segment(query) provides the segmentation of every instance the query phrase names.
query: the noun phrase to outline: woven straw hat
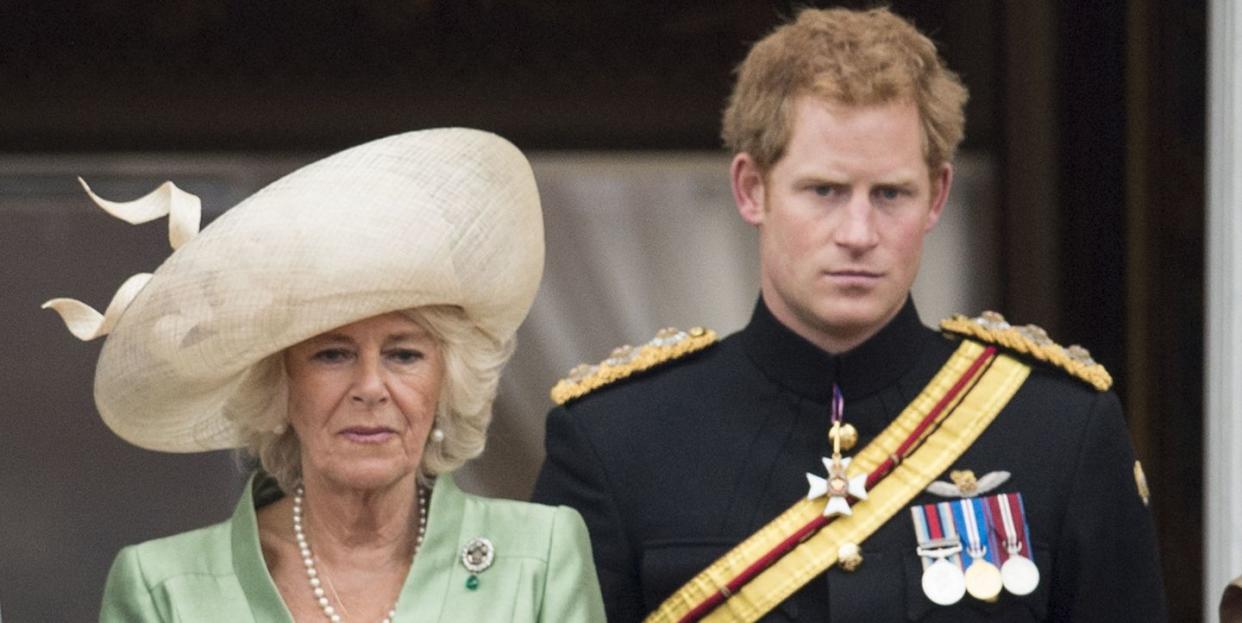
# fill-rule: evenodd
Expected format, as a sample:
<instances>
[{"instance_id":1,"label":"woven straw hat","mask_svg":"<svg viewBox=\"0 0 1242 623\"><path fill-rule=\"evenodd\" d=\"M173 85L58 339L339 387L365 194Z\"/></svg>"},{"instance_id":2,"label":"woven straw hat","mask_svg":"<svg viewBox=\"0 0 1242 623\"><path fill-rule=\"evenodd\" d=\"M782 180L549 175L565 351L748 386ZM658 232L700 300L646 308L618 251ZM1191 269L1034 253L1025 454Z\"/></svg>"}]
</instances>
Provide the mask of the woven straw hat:
<instances>
[{"instance_id":1,"label":"woven straw hat","mask_svg":"<svg viewBox=\"0 0 1242 623\"><path fill-rule=\"evenodd\" d=\"M108 202L87 191L102 209L134 224L168 214L174 253L151 275L136 275L124 283L104 315L73 299L55 299L45 304L59 312L71 331L82 340L108 335L96 369L95 400L104 422L123 439L143 448L173 452L193 452L242 446L240 429L225 413L256 400L241 394L257 387L246 375L263 359L324 331L383 313L429 305L456 305L481 330L497 341L510 339L530 309L542 274L544 249L541 210L531 167L517 148L498 136L481 131L456 128L413 132L372 141L301 168L242 201L198 234L199 200L168 183L136 202Z\"/></svg>"}]
</instances>

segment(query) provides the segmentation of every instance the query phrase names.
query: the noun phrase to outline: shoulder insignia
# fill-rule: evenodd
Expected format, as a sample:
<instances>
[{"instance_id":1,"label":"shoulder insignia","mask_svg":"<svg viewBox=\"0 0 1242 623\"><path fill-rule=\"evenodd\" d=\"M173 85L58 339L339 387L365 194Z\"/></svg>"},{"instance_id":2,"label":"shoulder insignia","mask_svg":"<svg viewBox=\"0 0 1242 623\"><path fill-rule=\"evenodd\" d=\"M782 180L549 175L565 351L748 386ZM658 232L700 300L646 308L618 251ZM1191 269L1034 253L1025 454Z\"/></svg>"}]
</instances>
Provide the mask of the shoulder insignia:
<instances>
[{"instance_id":1,"label":"shoulder insignia","mask_svg":"<svg viewBox=\"0 0 1242 623\"><path fill-rule=\"evenodd\" d=\"M550 392L552 400L559 405L584 395L619 380L706 348L717 341L717 335L713 330L696 327L685 331L669 328L660 330L651 341L636 347L625 345L614 349L607 359L596 365L581 364L570 371L567 377L557 382Z\"/></svg>"},{"instance_id":2,"label":"shoulder insignia","mask_svg":"<svg viewBox=\"0 0 1242 623\"><path fill-rule=\"evenodd\" d=\"M1100 391L1107 391L1112 386L1112 377L1102 365L1094 361L1086 349L1078 345L1064 347L1051 340L1043 329L1035 325L1011 326L1000 313L985 311L979 317L969 318L959 314L941 321L940 325L942 330L976 339L991 344L996 344L1061 368Z\"/></svg>"}]
</instances>

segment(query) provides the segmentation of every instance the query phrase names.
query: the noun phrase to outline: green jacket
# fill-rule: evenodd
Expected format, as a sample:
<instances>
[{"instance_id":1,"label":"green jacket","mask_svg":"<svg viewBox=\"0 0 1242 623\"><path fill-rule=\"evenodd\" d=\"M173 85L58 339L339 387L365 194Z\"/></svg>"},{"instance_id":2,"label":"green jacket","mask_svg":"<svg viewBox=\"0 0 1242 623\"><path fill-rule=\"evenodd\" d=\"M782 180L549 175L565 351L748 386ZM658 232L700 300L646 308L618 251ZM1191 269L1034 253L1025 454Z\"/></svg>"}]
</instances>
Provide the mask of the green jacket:
<instances>
[{"instance_id":1,"label":"green jacket","mask_svg":"<svg viewBox=\"0 0 1242 623\"><path fill-rule=\"evenodd\" d=\"M425 538L417 554L396 605L396 621L441 622L463 621L604 622L603 607L584 522L573 509L465 495L447 474L438 478L432 495ZM207 621L286 623L293 621L274 585L261 554L255 509L282 496L272 480L252 477L231 518L219 524L121 549L106 582L100 622ZM461 548L475 537L487 537L494 545L495 559L491 567L478 574L477 588L467 588L469 573L461 562Z\"/></svg>"}]
</instances>

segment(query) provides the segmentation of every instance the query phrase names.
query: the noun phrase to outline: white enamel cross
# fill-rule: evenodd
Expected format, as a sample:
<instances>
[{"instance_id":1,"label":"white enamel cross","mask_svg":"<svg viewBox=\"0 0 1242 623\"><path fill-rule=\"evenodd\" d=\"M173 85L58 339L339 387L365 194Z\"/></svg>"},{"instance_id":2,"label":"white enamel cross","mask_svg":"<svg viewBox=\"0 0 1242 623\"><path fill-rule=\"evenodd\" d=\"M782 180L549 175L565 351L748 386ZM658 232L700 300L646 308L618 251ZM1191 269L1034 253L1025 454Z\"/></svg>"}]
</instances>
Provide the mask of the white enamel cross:
<instances>
[{"instance_id":1,"label":"white enamel cross","mask_svg":"<svg viewBox=\"0 0 1242 623\"><path fill-rule=\"evenodd\" d=\"M829 476L825 479L810 473L806 474L809 486L807 499L811 500L823 496L829 496L822 516L829 517L853 514L847 498L852 497L861 501L867 498L865 485L866 475L862 474L852 477L845 475L851 458L835 459L821 458Z\"/></svg>"}]
</instances>

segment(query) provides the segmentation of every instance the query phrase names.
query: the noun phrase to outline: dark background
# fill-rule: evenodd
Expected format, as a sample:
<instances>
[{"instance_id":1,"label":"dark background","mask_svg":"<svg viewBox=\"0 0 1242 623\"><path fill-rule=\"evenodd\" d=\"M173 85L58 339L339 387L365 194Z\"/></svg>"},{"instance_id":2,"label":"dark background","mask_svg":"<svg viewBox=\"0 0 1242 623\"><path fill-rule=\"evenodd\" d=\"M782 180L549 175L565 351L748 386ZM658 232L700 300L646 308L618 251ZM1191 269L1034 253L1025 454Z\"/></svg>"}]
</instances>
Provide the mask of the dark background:
<instances>
[{"instance_id":1,"label":"dark background","mask_svg":"<svg viewBox=\"0 0 1242 623\"><path fill-rule=\"evenodd\" d=\"M193 0L87 2L12 0L0 3L0 152L14 157L127 152L326 152L406 129L448 125L483 126L530 150L718 150L718 119L734 67L751 43L795 10L792 3L727 0L592 2L429 0L320 3ZM894 2L893 8L932 36L971 90L965 149L990 156L997 165L1000 311L1021 322L1041 324L1063 343L1083 343L1112 371L1127 408L1134 440L1152 486L1171 610L1176 620L1202 619L1203 231L1206 15L1203 1L1002 2L947 0ZM195 461L218 462L220 457L163 457L172 472L150 471L151 457L117 443L94 463L101 469L147 469L134 493L199 508L226 509L232 500L179 489L174 477ZM36 620L44 605L21 600L33 580L0 557L0 600L10 621ZM37 358L37 343L4 335L24 347L3 373L36 382L56 372ZM92 474L61 469L51 455L37 481L59 482L58 496L92 484ZM0 490L1 551L20 551L22 529L4 509L16 492ZM0 456L30 455L29 443L6 424L0 431ZM66 291L107 299L112 285L60 282ZM73 612L93 612L98 595L64 595ZM77 431L57 431L59 452L73 453ZM124 521L125 507L99 508L99 521ZM4 281L20 267L23 258L3 255ZM37 412L39 404L14 404L6 397L9 413ZM0 302L6 316L24 311ZM871 6L870 2L808 3Z\"/></svg>"}]
</instances>

